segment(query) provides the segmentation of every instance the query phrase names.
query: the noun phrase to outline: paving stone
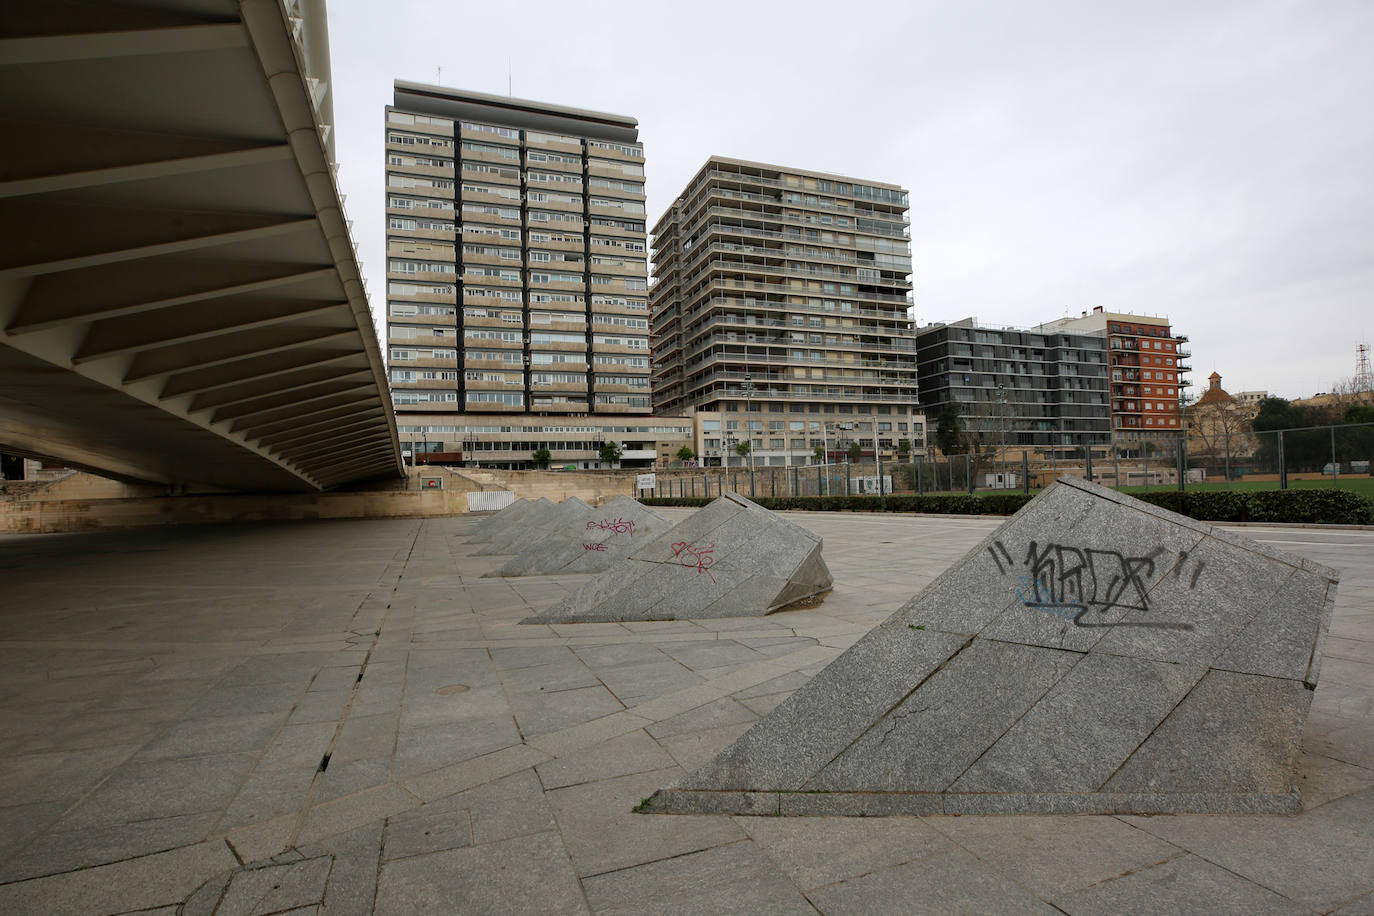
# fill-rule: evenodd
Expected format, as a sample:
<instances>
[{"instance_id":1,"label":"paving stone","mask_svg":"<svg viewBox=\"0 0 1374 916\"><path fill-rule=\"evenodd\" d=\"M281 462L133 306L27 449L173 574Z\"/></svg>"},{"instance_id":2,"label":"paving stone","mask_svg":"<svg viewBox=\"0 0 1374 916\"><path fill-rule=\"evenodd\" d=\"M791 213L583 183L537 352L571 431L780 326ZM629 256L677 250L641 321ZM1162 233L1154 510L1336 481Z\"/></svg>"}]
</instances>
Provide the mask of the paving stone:
<instances>
[{"instance_id":1,"label":"paving stone","mask_svg":"<svg viewBox=\"0 0 1374 916\"><path fill-rule=\"evenodd\" d=\"M633 813L632 808L678 770L655 771L558 789L546 793L566 847L580 876L593 875L716 846L743 838L743 831L727 818L711 817L645 815Z\"/></svg>"},{"instance_id":2,"label":"paving stone","mask_svg":"<svg viewBox=\"0 0 1374 916\"><path fill-rule=\"evenodd\" d=\"M421 802L396 784L388 784L354 795L313 807L307 815L299 834L299 843L308 843L351 830L392 815L417 807Z\"/></svg>"},{"instance_id":3,"label":"paving stone","mask_svg":"<svg viewBox=\"0 0 1374 916\"><path fill-rule=\"evenodd\" d=\"M1016 817L930 817L923 822L989 866L1047 901L1183 854L1181 849L1111 817L1020 816Z\"/></svg>"},{"instance_id":4,"label":"paving stone","mask_svg":"<svg viewBox=\"0 0 1374 916\"><path fill-rule=\"evenodd\" d=\"M144 819L133 822L70 830L62 820L0 866L0 880L9 881L73 871L110 862L193 845L207 838L219 816L215 813Z\"/></svg>"},{"instance_id":5,"label":"paving stone","mask_svg":"<svg viewBox=\"0 0 1374 916\"><path fill-rule=\"evenodd\" d=\"M166 818L221 810L228 804L253 766L253 758L249 753L217 756L128 763L112 773L110 777L75 806L61 822L63 830L80 830L159 818Z\"/></svg>"},{"instance_id":6,"label":"paving stone","mask_svg":"<svg viewBox=\"0 0 1374 916\"><path fill-rule=\"evenodd\" d=\"M662 913L669 909L676 914L710 916L717 914L813 914L814 910L797 888L782 875L779 869L747 841L646 864L584 879L583 884L594 912L607 914Z\"/></svg>"},{"instance_id":7,"label":"paving stone","mask_svg":"<svg viewBox=\"0 0 1374 916\"><path fill-rule=\"evenodd\" d=\"M254 916L258 914L284 912L322 902L333 862L332 856L320 856L288 863L271 863L238 870L232 875L214 916Z\"/></svg>"},{"instance_id":8,"label":"paving stone","mask_svg":"<svg viewBox=\"0 0 1374 916\"><path fill-rule=\"evenodd\" d=\"M1173 914L1189 916L1204 908L1208 913L1221 914L1279 916L1310 913L1307 909L1269 890L1195 856L1179 854L1175 857L1147 868L1135 870L1056 900L1055 905L1072 916L1130 916L1134 914Z\"/></svg>"},{"instance_id":9,"label":"paving stone","mask_svg":"<svg viewBox=\"0 0 1374 916\"><path fill-rule=\"evenodd\" d=\"M986 914L1054 914L1059 911L961 849L937 851L918 860L808 891L807 897L821 913L884 912L896 901L917 902L922 910L934 913L979 916Z\"/></svg>"},{"instance_id":10,"label":"paving stone","mask_svg":"<svg viewBox=\"0 0 1374 916\"><path fill-rule=\"evenodd\" d=\"M749 835L757 848L779 865L795 884L805 890L831 884L925 857L937 852L954 849L953 843L922 820L911 818L832 818L740 817L735 820Z\"/></svg>"},{"instance_id":11,"label":"paving stone","mask_svg":"<svg viewBox=\"0 0 1374 916\"><path fill-rule=\"evenodd\" d=\"M156 739L143 746L138 753L139 759L151 759L214 755L245 751L260 750L267 747L284 723L286 717L279 712L241 716L228 716L205 719L191 719L177 722Z\"/></svg>"},{"instance_id":12,"label":"paving stone","mask_svg":"<svg viewBox=\"0 0 1374 916\"><path fill-rule=\"evenodd\" d=\"M208 842L169 851L57 875L0 885L0 913L40 913L56 916L99 913L121 913L179 903L208 879L235 866L237 862L224 842Z\"/></svg>"},{"instance_id":13,"label":"paving stone","mask_svg":"<svg viewBox=\"0 0 1374 916\"><path fill-rule=\"evenodd\" d=\"M322 911L330 916L372 916L375 898L384 823L378 822L330 838L321 844L328 849L334 860L323 902Z\"/></svg>"},{"instance_id":14,"label":"paving stone","mask_svg":"<svg viewBox=\"0 0 1374 916\"><path fill-rule=\"evenodd\" d=\"M649 726L646 730L655 738L660 740L678 735L745 723L752 723L758 716L743 704L730 698L722 698L715 701L668 718Z\"/></svg>"},{"instance_id":15,"label":"paving stone","mask_svg":"<svg viewBox=\"0 0 1374 916\"><path fill-rule=\"evenodd\" d=\"M586 914L584 897L556 834L552 832L475 847L454 849L384 863L377 886L376 913L426 913L503 914L518 912L549 914Z\"/></svg>"},{"instance_id":16,"label":"paving stone","mask_svg":"<svg viewBox=\"0 0 1374 916\"><path fill-rule=\"evenodd\" d=\"M601 745L577 751L565 756L538 764L535 769L544 788L551 789L625 775L663 769L674 766L675 762L654 739L642 731L636 731L610 740Z\"/></svg>"},{"instance_id":17,"label":"paving stone","mask_svg":"<svg viewBox=\"0 0 1374 916\"><path fill-rule=\"evenodd\" d=\"M1374 844L1371 840L1366 812L1363 832L1337 820L1319 816L1337 802L1321 807L1311 816L1284 818L1230 816L1204 817L1125 817L1129 823L1314 911L1326 912L1374 891Z\"/></svg>"}]
</instances>

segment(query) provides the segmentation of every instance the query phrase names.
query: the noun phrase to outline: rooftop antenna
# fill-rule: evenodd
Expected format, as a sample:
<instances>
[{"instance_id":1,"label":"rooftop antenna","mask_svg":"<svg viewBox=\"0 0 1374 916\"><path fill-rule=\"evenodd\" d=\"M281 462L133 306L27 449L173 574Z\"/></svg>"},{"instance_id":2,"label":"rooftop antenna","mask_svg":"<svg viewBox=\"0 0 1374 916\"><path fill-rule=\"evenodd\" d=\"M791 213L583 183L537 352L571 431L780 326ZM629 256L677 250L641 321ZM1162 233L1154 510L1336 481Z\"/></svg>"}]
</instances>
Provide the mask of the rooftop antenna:
<instances>
[{"instance_id":1,"label":"rooftop antenna","mask_svg":"<svg viewBox=\"0 0 1374 916\"><path fill-rule=\"evenodd\" d=\"M511 57L508 55L508 97L513 97L512 80L512 66Z\"/></svg>"},{"instance_id":2,"label":"rooftop antenna","mask_svg":"<svg viewBox=\"0 0 1374 916\"><path fill-rule=\"evenodd\" d=\"M442 67L437 65L436 70L436 85L442 85L441 80Z\"/></svg>"}]
</instances>

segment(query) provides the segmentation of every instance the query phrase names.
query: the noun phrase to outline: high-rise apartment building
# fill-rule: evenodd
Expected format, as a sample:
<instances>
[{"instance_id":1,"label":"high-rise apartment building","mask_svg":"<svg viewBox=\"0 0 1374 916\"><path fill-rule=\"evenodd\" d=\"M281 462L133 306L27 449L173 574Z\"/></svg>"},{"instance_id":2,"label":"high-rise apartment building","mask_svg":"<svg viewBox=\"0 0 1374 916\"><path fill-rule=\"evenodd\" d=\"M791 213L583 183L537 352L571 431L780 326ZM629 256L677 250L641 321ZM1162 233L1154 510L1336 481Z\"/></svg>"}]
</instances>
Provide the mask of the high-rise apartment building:
<instances>
[{"instance_id":1,"label":"high-rise apartment building","mask_svg":"<svg viewBox=\"0 0 1374 916\"><path fill-rule=\"evenodd\" d=\"M484 452L483 464L528 464L530 444L550 447L556 462L594 460L597 441L626 441L626 417L651 413L644 156L634 118L498 96L396 81L393 104L386 109L387 294L389 370L402 441L432 453Z\"/></svg>"},{"instance_id":2,"label":"high-rise apartment building","mask_svg":"<svg viewBox=\"0 0 1374 916\"><path fill-rule=\"evenodd\" d=\"M1182 419L1180 394L1192 383L1185 377L1192 368L1184 361L1192 354L1187 350L1188 336L1172 333L1169 318L1109 312L1099 307L1076 318L1066 318L1046 323L1042 328L1099 334L1108 342L1111 417L1113 442L1120 453L1135 455L1147 452L1146 443L1153 445L1155 450L1171 449L1185 427Z\"/></svg>"},{"instance_id":3,"label":"high-rise apartment building","mask_svg":"<svg viewBox=\"0 0 1374 916\"><path fill-rule=\"evenodd\" d=\"M917 354L921 398L928 416L932 417L950 403L956 406L966 435L982 448L1032 449L1047 455L1065 456L1083 447L1106 446L1111 442L1107 341L1101 334L1045 326L1027 329L982 326L971 317L957 322L933 324L917 330Z\"/></svg>"},{"instance_id":4,"label":"high-rise apartment building","mask_svg":"<svg viewBox=\"0 0 1374 916\"><path fill-rule=\"evenodd\" d=\"M750 441L756 464L806 464L820 447L833 459L846 440L858 442L864 455L893 455L902 438L920 448L924 421L918 406L911 309L911 269L907 192L896 185L712 156L653 229L655 284L651 292L654 351L653 386L655 410L661 413L703 412L704 458L709 464L740 463L731 446Z\"/></svg>"}]
</instances>

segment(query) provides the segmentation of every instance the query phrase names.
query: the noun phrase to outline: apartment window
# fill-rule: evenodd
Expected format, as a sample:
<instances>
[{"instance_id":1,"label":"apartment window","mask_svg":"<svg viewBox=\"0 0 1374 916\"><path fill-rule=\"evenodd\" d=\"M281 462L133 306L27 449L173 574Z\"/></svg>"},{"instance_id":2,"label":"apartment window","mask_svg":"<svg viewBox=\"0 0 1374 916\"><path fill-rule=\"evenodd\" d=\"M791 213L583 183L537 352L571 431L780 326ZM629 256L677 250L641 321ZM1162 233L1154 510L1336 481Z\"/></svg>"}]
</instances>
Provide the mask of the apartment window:
<instances>
[{"instance_id":1,"label":"apartment window","mask_svg":"<svg viewBox=\"0 0 1374 916\"><path fill-rule=\"evenodd\" d=\"M461 145L461 149L466 152L494 155L499 157L519 161L519 151L515 148L465 141Z\"/></svg>"},{"instance_id":2,"label":"apartment window","mask_svg":"<svg viewBox=\"0 0 1374 916\"><path fill-rule=\"evenodd\" d=\"M510 392L478 391L468 391L466 399L468 403L481 403L500 404L508 406L523 406L523 394Z\"/></svg>"},{"instance_id":3,"label":"apartment window","mask_svg":"<svg viewBox=\"0 0 1374 916\"><path fill-rule=\"evenodd\" d=\"M503 127L463 121L460 126L464 130L487 133L503 138L517 140L519 139L519 130Z\"/></svg>"}]
</instances>

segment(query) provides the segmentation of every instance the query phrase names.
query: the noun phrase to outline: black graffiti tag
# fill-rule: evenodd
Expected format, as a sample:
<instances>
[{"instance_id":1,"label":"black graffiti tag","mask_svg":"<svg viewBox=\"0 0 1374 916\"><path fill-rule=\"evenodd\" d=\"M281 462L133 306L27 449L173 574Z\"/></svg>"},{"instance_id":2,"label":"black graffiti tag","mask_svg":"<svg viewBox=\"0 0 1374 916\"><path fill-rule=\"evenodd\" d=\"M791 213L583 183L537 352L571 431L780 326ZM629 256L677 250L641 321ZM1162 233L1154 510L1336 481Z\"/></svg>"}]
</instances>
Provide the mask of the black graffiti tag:
<instances>
[{"instance_id":1,"label":"black graffiti tag","mask_svg":"<svg viewBox=\"0 0 1374 916\"><path fill-rule=\"evenodd\" d=\"M1024 568L1016 594L1024 606L1072 620L1077 627L1131 626L1192 631L1192 625L1162 622L1133 621L1095 622L1088 617L1093 610L1103 615L1113 610L1149 612L1149 581L1156 571L1155 557L1164 551L1158 550L1148 556L1128 556L1118 551L1049 543L1042 546L1032 541L1021 564ZM1007 548L999 541L988 548L1000 571L1005 575L1016 566Z\"/></svg>"}]
</instances>

